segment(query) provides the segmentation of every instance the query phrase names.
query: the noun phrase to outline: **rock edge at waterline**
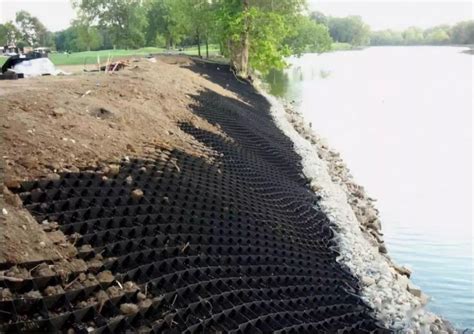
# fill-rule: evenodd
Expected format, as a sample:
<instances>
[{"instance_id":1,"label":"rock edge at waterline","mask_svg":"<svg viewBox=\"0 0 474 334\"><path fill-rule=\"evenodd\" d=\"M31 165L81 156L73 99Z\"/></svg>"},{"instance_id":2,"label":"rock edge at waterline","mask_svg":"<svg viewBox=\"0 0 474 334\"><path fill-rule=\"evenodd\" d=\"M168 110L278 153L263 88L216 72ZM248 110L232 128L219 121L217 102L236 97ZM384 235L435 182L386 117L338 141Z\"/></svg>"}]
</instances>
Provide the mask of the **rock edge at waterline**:
<instances>
[{"instance_id":1,"label":"rock edge at waterline","mask_svg":"<svg viewBox=\"0 0 474 334\"><path fill-rule=\"evenodd\" d=\"M320 205L333 224L333 228L339 243L340 256L338 261L346 266L360 281L363 300L374 309L375 317L394 330L402 330L406 333L456 333L449 323L424 308L429 298L409 280L411 272L406 268L395 264L388 255L381 230L381 224L378 211L373 204L374 200L366 194L364 188L354 182L352 175L338 153L330 149L324 141L313 132L302 116L289 105L268 94L261 88L263 84L256 82L257 89L268 99L272 106L271 112L276 124L294 143L295 149L302 159L303 171L310 184L311 190L321 196Z\"/></svg>"}]
</instances>

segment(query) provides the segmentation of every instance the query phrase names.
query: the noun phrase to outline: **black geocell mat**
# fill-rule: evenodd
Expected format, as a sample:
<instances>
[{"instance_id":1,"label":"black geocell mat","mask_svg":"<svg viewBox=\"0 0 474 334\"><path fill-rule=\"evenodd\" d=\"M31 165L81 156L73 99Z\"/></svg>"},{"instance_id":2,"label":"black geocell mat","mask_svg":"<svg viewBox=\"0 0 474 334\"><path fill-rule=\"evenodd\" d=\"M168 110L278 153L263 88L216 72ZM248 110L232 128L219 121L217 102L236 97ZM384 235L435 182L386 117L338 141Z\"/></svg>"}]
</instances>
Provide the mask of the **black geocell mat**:
<instances>
[{"instance_id":1,"label":"black geocell mat","mask_svg":"<svg viewBox=\"0 0 474 334\"><path fill-rule=\"evenodd\" d=\"M241 102L206 91L195 97L194 112L214 124L218 124L227 137L214 134L185 123L180 124L180 128L216 152L211 160L192 156L177 150L157 152L155 157L122 161L119 174L105 181L99 173L62 174L60 180L23 183L19 193L26 207L39 222L45 219L59 222L61 230L67 235L80 233L76 246L90 244L94 250L81 256L87 259L100 252L106 259L101 270L110 270L120 282L133 281L157 298L151 307L131 316L119 317L121 303L137 303L136 291L110 300L101 307L96 305L77 309L78 302L109 286L101 284L82 290L34 300L18 299L0 302L0 323L8 331L66 331L73 327L76 333L87 332L88 326L98 332L151 331L163 333L382 333L389 332L371 317L370 310L360 299L358 281L336 261L337 254L330 223L318 205L318 197L309 191L301 172L300 158L293 150L292 143L274 124L269 114L269 105L250 85L236 82L225 66L196 63L192 70L208 75L216 82L237 93L246 102ZM2 282L14 291L43 290L46 285L62 284L59 277L29 279L22 283ZM130 192L139 188L145 193L141 199L133 199ZM131 175L132 182L126 180Z\"/></svg>"}]
</instances>

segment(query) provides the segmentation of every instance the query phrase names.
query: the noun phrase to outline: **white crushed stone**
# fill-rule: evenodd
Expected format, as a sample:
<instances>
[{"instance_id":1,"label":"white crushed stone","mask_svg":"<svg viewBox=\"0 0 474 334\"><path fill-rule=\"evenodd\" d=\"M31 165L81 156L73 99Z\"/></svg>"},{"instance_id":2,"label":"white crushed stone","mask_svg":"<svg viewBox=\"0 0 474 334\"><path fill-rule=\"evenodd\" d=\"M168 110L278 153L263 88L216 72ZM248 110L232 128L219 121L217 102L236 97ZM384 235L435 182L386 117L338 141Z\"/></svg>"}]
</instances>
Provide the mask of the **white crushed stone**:
<instances>
[{"instance_id":1,"label":"white crushed stone","mask_svg":"<svg viewBox=\"0 0 474 334\"><path fill-rule=\"evenodd\" d=\"M317 149L307 140L302 137L288 120L283 104L274 97L259 89L260 93L271 103L271 113L277 126L293 141L295 150L302 158L303 173L310 182L312 190L316 190L322 199L319 204L332 223L338 244L340 255L337 260L349 268L352 273L362 284L361 297L374 311L374 317L381 321L390 328L396 330L401 330L405 333L446 333L450 332L439 317L426 310L423 306L423 300L415 296L407 290L409 279L396 273L385 257L380 254L377 247L366 238L359 227L359 223L351 207L348 202L346 194L342 188L331 180L326 162L318 157Z\"/></svg>"}]
</instances>

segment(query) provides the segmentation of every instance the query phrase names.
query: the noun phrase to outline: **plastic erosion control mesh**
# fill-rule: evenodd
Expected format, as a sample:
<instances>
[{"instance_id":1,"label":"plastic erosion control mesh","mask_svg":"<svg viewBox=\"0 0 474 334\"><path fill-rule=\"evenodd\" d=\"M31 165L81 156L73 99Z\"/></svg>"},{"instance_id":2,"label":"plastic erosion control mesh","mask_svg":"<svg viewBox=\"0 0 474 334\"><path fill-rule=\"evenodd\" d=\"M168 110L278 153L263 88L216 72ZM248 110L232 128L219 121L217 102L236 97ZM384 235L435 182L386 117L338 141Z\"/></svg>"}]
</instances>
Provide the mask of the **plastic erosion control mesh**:
<instances>
[{"instance_id":1,"label":"plastic erosion control mesh","mask_svg":"<svg viewBox=\"0 0 474 334\"><path fill-rule=\"evenodd\" d=\"M337 255L329 220L318 207L318 197L309 191L301 172L300 159L293 150L291 141L283 135L271 120L268 103L247 84L235 82L231 74L215 65L201 64L191 70L204 72L229 89L238 91L245 103L208 92L195 96L194 113L221 127L227 138L182 123L179 127L215 152L210 159L198 158L177 150L161 151L147 158L122 161L119 173L107 179L95 172L66 173L58 180L42 180L24 183L18 192L25 205L39 222L45 220L58 222L60 230L73 237L81 258L90 263L103 258L84 272L62 277L58 273L47 277L34 277L20 282L0 281L14 293L11 299L1 301L1 325L4 331L63 331L69 333L104 333L133 331L165 333L382 333L389 332L371 317L370 310L360 299L358 281L335 260ZM93 279L109 269L115 278L106 282ZM25 299L25 292L39 290L41 297ZM60 285L61 289L47 296L47 287ZM141 189L143 196L134 194L135 189Z\"/></svg>"}]
</instances>

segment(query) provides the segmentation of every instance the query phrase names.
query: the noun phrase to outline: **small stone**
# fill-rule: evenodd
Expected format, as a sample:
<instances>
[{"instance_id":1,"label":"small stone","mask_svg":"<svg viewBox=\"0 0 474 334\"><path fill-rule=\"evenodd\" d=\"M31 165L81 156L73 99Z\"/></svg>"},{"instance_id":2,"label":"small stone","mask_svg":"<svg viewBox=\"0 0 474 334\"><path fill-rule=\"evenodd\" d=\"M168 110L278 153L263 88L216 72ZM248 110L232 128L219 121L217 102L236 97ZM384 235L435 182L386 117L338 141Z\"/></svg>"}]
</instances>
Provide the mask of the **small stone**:
<instances>
[{"instance_id":1,"label":"small stone","mask_svg":"<svg viewBox=\"0 0 474 334\"><path fill-rule=\"evenodd\" d=\"M128 281L123 284L123 289L128 292L133 292L137 290L139 290L139 288L135 283L131 281Z\"/></svg>"},{"instance_id":2,"label":"small stone","mask_svg":"<svg viewBox=\"0 0 474 334\"><path fill-rule=\"evenodd\" d=\"M410 281L409 280L407 276L402 275L398 275L397 278L398 278L398 282L402 288L407 289L408 289L408 285Z\"/></svg>"},{"instance_id":3,"label":"small stone","mask_svg":"<svg viewBox=\"0 0 474 334\"><path fill-rule=\"evenodd\" d=\"M60 294L64 293L64 292L63 288L59 285L55 285L57 286L49 286L44 290L44 294L47 296L59 295Z\"/></svg>"},{"instance_id":4,"label":"small stone","mask_svg":"<svg viewBox=\"0 0 474 334\"><path fill-rule=\"evenodd\" d=\"M51 173L47 175L47 178L51 180L58 180L60 179L60 175L56 173Z\"/></svg>"},{"instance_id":5,"label":"small stone","mask_svg":"<svg viewBox=\"0 0 474 334\"><path fill-rule=\"evenodd\" d=\"M388 252L386 246L384 244L380 244L378 249L380 253L384 254L388 254L386 253Z\"/></svg>"},{"instance_id":6,"label":"small stone","mask_svg":"<svg viewBox=\"0 0 474 334\"><path fill-rule=\"evenodd\" d=\"M375 284L375 279L371 277L367 276L364 276L362 279L362 281L363 285L368 286Z\"/></svg>"},{"instance_id":7,"label":"small stone","mask_svg":"<svg viewBox=\"0 0 474 334\"><path fill-rule=\"evenodd\" d=\"M53 115L56 117L63 116L66 112L66 110L65 109L61 107L58 107L53 110Z\"/></svg>"},{"instance_id":8,"label":"small stone","mask_svg":"<svg viewBox=\"0 0 474 334\"><path fill-rule=\"evenodd\" d=\"M2 208L2 214L4 215L8 215L8 212L6 208Z\"/></svg>"},{"instance_id":9,"label":"small stone","mask_svg":"<svg viewBox=\"0 0 474 334\"><path fill-rule=\"evenodd\" d=\"M403 266L399 266L395 264L392 264L393 268L401 275L403 275L409 278L411 275L411 271L407 268Z\"/></svg>"},{"instance_id":10,"label":"small stone","mask_svg":"<svg viewBox=\"0 0 474 334\"><path fill-rule=\"evenodd\" d=\"M20 188L21 186L21 181L19 178L11 177L13 176L8 176L4 178L4 183L7 188Z\"/></svg>"},{"instance_id":11,"label":"small stone","mask_svg":"<svg viewBox=\"0 0 474 334\"><path fill-rule=\"evenodd\" d=\"M115 164L111 164L106 167L107 169L108 167L108 172L106 174L109 176L114 176L119 174L120 170L120 165Z\"/></svg>"},{"instance_id":12,"label":"small stone","mask_svg":"<svg viewBox=\"0 0 474 334\"><path fill-rule=\"evenodd\" d=\"M39 244L40 246L44 248L45 246L46 248L46 243L43 241L42 240Z\"/></svg>"},{"instance_id":13,"label":"small stone","mask_svg":"<svg viewBox=\"0 0 474 334\"><path fill-rule=\"evenodd\" d=\"M146 299L146 295L144 293L140 292L137 294L137 300L142 301Z\"/></svg>"},{"instance_id":14,"label":"small stone","mask_svg":"<svg viewBox=\"0 0 474 334\"><path fill-rule=\"evenodd\" d=\"M20 157L22 158L18 159L18 163L26 168L34 168L38 166L38 160L30 156L25 156L27 157Z\"/></svg>"},{"instance_id":15,"label":"small stone","mask_svg":"<svg viewBox=\"0 0 474 334\"><path fill-rule=\"evenodd\" d=\"M90 252L93 250L92 246L89 244L85 244L83 245L79 248L79 252L81 253Z\"/></svg>"},{"instance_id":16,"label":"small stone","mask_svg":"<svg viewBox=\"0 0 474 334\"><path fill-rule=\"evenodd\" d=\"M71 166L70 168L69 166L69 171L73 173L77 173L81 171L80 170L79 168L75 166Z\"/></svg>"},{"instance_id":17,"label":"small stone","mask_svg":"<svg viewBox=\"0 0 474 334\"><path fill-rule=\"evenodd\" d=\"M26 297L24 298L33 299L41 299L42 297L41 293L40 292L36 290L34 290L27 292L24 296Z\"/></svg>"},{"instance_id":18,"label":"small stone","mask_svg":"<svg viewBox=\"0 0 474 334\"><path fill-rule=\"evenodd\" d=\"M8 300L13 299L14 296L8 288L0 288L0 300Z\"/></svg>"},{"instance_id":19,"label":"small stone","mask_svg":"<svg viewBox=\"0 0 474 334\"><path fill-rule=\"evenodd\" d=\"M101 272L97 275L97 280L101 283L110 283L114 281L115 279L115 278L109 270Z\"/></svg>"},{"instance_id":20,"label":"small stone","mask_svg":"<svg viewBox=\"0 0 474 334\"><path fill-rule=\"evenodd\" d=\"M131 195L133 199L137 200L141 199L144 195L143 191L140 189L136 189L132 191Z\"/></svg>"},{"instance_id":21,"label":"small stone","mask_svg":"<svg viewBox=\"0 0 474 334\"><path fill-rule=\"evenodd\" d=\"M139 309L137 305L136 304L128 303L124 303L120 305L120 309L122 313L126 315L130 315L138 313Z\"/></svg>"},{"instance_id":22,"label":"small stone","mask_svg":"<svg viewBox=\"0 0 474 334\"><path fill-rule=\"evenodd\" d=\"M421 292L420 296L419 296L421 304L424 305L426 305L427 304L429 300L429 296L422 292Z\"/></svg>"},{"instance_id":23,"label":"small stone","mask_svg":"<svg viewBox=\"0 0 474 334\"><path fill-rule=\"evenodd\" d=\"M4 192L3 193L6 204L7 203L17 208L22 206L22 201L18 194L14 194L11 192L6 188L4 188Z\"/></svg>"},{"instance_id":24,"label":"small stone","mask_svg":"<svg viewBox=\"0 0 474 334\"><path fill-rule=\"evenodd\" d=\"M408 291L412 294L417 297L421 297L422 292L420 288L412 283L410 282L409 281L407 288Z\"/></svg>"},{"instance_id":25,"label":"small stone","mask_svg":"<svg viewBox=\"0 0 474 334\"><path fill-rule=\"evenodd\" d=\"M143 310L144 309L148 309L152 304L152 300L150 299L146 299L142 301L140 301L140 302L138 306L139 306L139 308Z\"/></svg>"},{"instance_id":26,"label":"small stone","mask_svg":"<svg viewBox=\"0 0 474 334\"><path fill-rule=\"evenodd\" d=\"M126 145L126 148L132 152L134 152L135 154L136 151L134 147L134 146L129 143Z\"/></svg>"},{"instance_id":27,"label":"small stone","mask_svg":"<svg viewBox=\"0 0 474 334\"><path fill-rule=\"evenodd\" d=\"M55 275L55 273L50 267L50 266L45 263L43 263L37 267L34 271L34 276L39 277L51 277Z\"/></svg>"},{"instance_id":28,"label":"small stone","mask_svg":"<svg viewBox=\"0 0 474 334\"><path fill-rule=\"evenodd\" d=\"M133 180L132 176L129 175L125 180L125 182L129 185L131 185L133 181Z\"/></svg>"}]
</instances>

